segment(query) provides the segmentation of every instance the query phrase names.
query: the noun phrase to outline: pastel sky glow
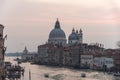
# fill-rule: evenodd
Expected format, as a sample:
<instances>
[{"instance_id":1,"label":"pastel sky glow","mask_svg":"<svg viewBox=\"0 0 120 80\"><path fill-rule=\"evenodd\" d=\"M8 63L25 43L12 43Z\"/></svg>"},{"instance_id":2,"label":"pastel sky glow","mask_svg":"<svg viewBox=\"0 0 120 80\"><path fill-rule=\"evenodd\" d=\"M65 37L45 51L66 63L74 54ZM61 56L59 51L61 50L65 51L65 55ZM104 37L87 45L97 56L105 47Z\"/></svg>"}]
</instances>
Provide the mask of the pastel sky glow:
<instances>
[{"instance_id":1,"label":"pastel sky glow","mask_svg":"<svg viewBox=\"0 0 120 80\"><path fill-rule=\"evenodd\" d=\"M27 46L29 51L37 51L37 46L44 43L48 40L49 33L54 27L55 22L58 17L61 24L61 27L64 31L66 33L67 39L72 30L73 27L78 30L82 28L84 35L84 42L87 43L99 42L105 45L105 48L117 48L116 44L120 39L120 0L0 0L0 24L2 24L5 26L4 33L8 35L8 40L6 41L7 51L8 52L22 52L22 51L26 45Z\"/></svg>"}]
</instances>

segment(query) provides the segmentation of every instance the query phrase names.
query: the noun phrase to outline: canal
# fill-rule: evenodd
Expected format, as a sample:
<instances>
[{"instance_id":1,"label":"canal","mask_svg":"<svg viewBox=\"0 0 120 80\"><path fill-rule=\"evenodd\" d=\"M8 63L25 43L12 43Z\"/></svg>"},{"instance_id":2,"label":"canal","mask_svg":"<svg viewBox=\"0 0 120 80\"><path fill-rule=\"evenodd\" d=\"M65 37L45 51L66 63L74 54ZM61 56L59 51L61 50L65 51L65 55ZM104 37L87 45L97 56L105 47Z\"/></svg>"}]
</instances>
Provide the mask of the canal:
<instances>
[{"instance_id":1,"label":"canal","mask_svg":"<svg viewBox=\"0 0 120 80\"><path fill-rule=\"evenodd\" d=\"M41 65L33 65L29 63L21 63L23 64L19 64L26 69L25 70L24 76L22 76L20 80L29 80L29 72L31 75L31 80L120 80L120 79L117 78L113 76L106 73L107 74L105 74L101 72L94 71L88 70L77 70L73 69L63 68L49 67ZM11 64L18 64L16 63L18 62L14 61L15 57L7 57L6 56L5 61L9 61L13 63ZM82 78L81 75L81 73L85 73L86 74L86 78ZM49 74L49 78L45 78L44 76L46 73Z\"/></svg>"}]
</instances>

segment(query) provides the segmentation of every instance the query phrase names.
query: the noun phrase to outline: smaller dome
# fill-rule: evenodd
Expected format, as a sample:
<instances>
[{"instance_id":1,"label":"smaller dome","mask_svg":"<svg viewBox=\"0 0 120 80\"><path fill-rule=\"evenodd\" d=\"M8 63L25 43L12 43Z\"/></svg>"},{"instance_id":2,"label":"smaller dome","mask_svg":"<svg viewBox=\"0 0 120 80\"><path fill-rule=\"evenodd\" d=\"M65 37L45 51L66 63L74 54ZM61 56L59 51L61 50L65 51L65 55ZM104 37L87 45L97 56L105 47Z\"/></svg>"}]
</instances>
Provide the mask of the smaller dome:
<instances>
[{"instance_id":1,"label":"smaller dome","mask_svg":"<svg viewBox=\"0 0 120 80\"><path fill-rule=\"evenodd\" d=\"M75 33L71 33L69 37L69 40L78 40L79 39L77 34Z\"/></svg>"}]
</instances>

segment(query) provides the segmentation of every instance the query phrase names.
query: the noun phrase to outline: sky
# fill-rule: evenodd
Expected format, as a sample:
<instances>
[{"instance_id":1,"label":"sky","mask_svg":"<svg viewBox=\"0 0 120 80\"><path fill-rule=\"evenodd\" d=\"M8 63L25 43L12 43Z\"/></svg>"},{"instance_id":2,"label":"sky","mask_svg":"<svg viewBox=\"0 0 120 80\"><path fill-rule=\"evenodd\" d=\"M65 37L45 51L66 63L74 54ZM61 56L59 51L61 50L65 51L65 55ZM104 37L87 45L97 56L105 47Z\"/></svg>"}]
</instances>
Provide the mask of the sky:
<instances>
[{"instance_id":1,"label":"sky","mask_svg":"<svg viewBox=\"0 0 120 80\"><path fill-rule=\"evenodd\" d=\"M48 41L49 34L52 29L53 29L57 18L59 18L60 23L62 28L66 34L66 38L68 39L68 37L71 33L72 30L74 26L74 28L79 30L81 28L83 31L83 39L84 43L88 43L88 44L97 42L103 44L105 48L117 48L116 44L120 39L120 0L0 0L0 24L2 24L5 26L4 30L4 34L8 36L6 41L5 42L5 46L7 46L7 53L12 52L22 52L25 46L27 46L28 50L31 52L37 52L37 49L38 45L41 45Z\"/></svg>"}]
</instances>

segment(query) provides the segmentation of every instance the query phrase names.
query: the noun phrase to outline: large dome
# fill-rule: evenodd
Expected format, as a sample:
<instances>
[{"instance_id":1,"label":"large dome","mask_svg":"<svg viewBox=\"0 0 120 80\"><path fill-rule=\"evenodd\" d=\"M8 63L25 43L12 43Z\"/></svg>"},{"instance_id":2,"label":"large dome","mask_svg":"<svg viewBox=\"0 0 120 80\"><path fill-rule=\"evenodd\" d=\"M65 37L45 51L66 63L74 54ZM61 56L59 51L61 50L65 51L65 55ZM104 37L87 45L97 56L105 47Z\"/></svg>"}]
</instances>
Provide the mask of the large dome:
<instances>
[{"instance_id":1,"label":"large dome","mask_svg":"<svg viewBox=\"0 0 120 80\"><path fill-rule=\"evenodd\" d=\"M57 18L57 21L56 21L54 29L53 28L49 35L48 43L58 45L64 46L66 43L66 37L64 31L61 29L60 24L58 20Z\"/></svg>"},{"instance_id":2,"label":"large dome","mask_svg":"<svg viewBox=\"0 0 120 80\"><path fill-rule=\"evenodd\" d=\"M49 35L49 38L66 38L65 34L63 30L59 28L56 28L52 30Z\"/></svg>"},{"instance_id":3,"label":"large dome","mask_svg":"<svg viewBox=\"0 0 120 80\"><path fill-rule=\"evenodd\" d=\"M49 35L49 39L52 38L50 39L55 38L66 38L64 31L61 29L60 24L58 20L58 18L55 24L55 28L51 31Z\"/></svg>"}]
</instances>

